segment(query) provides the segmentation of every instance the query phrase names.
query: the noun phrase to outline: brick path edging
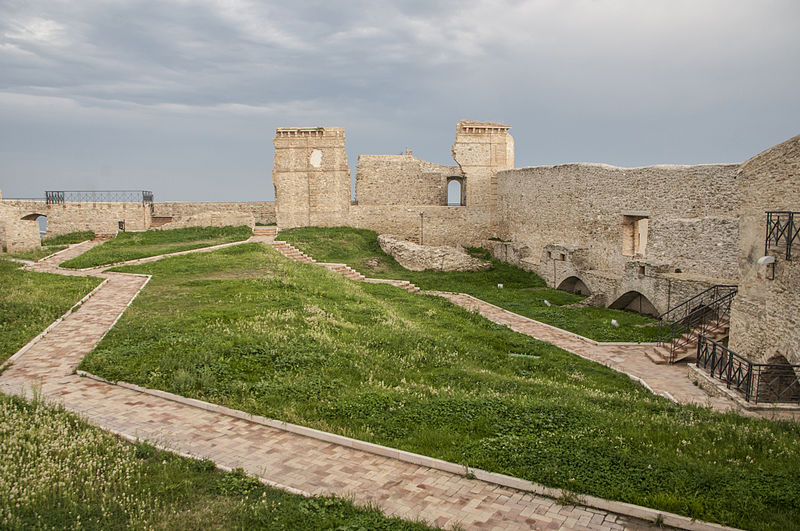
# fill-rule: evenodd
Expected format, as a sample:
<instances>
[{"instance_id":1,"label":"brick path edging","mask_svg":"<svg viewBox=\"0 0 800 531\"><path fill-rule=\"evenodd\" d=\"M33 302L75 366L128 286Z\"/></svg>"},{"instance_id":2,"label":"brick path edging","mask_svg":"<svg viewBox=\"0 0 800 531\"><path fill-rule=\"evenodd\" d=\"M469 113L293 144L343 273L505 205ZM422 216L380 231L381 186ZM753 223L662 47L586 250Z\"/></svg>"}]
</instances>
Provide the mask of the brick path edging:
<instances>
[{"instance_id":1,"label":"brick path edging","mask_svg":"<svg viewBox=\"0 0 800 531\"><path fill-rule=\"evenodd\" d=\"M430 291L424 293L445 297L452 294L466 297L474 301L479 304L483 304L532 322L565 334L594 345L601 346L607 345L630 346L643 346L657 345L657 343L635 343L627 342L605 343L595 341L573 333L510 311L465 293L440 292ZM605 361L596 359L571 350L567 350L569 353L595 363L600 364L616 372L627 376L632 380L642 386L654 395L661 396L666 398L674 403L679 403L669 392L665 391L658 393L643 379L633 374L627 372Z\"/></svg>"},{"instance_id":2,"label":"brick path edging","mask_svg":"<svg viewBox=\"0 0 800 531\"><path fill-rule=\"evenodd\" d=\"M68 244L66 248L41 258L37 260L33 261L34 263L43 262L69 250L73 247L84 244L93 240L85 240L74 244Z\"/></svg>"},{"instance_id":3,"label":"brick path edging","mask_svg":"<svg viewBox=\"0 0 800 531\"><path fill-rule=\"evenodd\" d=\"M90 298L102 288L108 281L107 277L97 286L80 300L72 306L62 315L5 361L0 366L0 373L15 360L20 357L37 343L76 309Z\"/></svg>"},{"instance_id":4,"label":"brick path edging","mask_svg":"<svg viewBox=\"0 0 800 531\"><path fill-rule=\"evenodd\" d=\"M288 492L292 494L297 494L306 497L313 497L315 494L293 487L275 482L259 476L255 476L262 484ZM202 460L206 457L180 451L163 444L148 440L147 443L157 449L177 455L181 457L196 460ZM107 427L100 427L104 431L110 433L132 444L140 443L140 438ZM216 468L225 472L231 472L233 468L214 462ZM88 419L90 423L92 419Z\"/></svg>"},{"instance_id":5,"label":"brick path edging","mask_svg":"<svg viewBox=\"0 0 800 531\"><path fill-rule=\"evenodd\" d=\"M657 342L600 342L561 328L521 315L468 294L464 293L459 293L459 295L465 296L477 302L491 306L496 309L511 313L519 317L535 322L537 324L596 346L651 346L655 347L661 344Z\"/></svg>"},{"instance_id":6,"label":"brick path edging","mask_svg":"<svg viewBox=\"0 0 800 531\"><path fill-rule=\"evenodd\" d=\"M196 399L184 397L160 390L152 389L121 381L113 382L82 370L75 371L80 376L179 403L185 405L259 424L322 441L335 444L412 464L459 475L472 474L477 480L554 499L574 497L578 505L592 508L652 522L660 521L663 525L691 531L738 531L738 529L714 523L696 520L685 516L627 503L609 500L587 495L576 495L569 491L548 487L523 479L470 467L402 450L392 448L302 426L256 415ZM122 434L116 434L130 440L129 436ZM287 488L279 484L273 484L279 488ZM187 457L197 458L186 453ZM179 453L165 447L169 451Z\"/></svg>"}]
</instances>

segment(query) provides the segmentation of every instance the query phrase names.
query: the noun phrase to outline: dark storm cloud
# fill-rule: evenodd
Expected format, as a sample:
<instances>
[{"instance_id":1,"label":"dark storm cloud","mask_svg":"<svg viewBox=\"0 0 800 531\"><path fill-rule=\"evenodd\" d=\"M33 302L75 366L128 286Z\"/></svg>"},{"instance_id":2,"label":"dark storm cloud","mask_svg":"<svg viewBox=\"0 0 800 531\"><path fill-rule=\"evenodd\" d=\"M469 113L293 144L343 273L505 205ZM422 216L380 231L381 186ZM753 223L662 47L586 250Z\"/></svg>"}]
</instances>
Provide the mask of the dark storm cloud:
<instances>
[{"instance_id":1,"label":"dark storm cloud","mask_svg":"<svg viewBox=\"0 0 800 531\"><path fill-rule=\"evenodd\" d=\"M737 161L799 132L800 104L795 94L800 82L800 42L796 30L800 4L792 0L752 0L733 3L721 0L597 1L588 0L400 2L361 1L255 2L241 0L75 2L51 1L0 2L0 187L6 195L36 195L46 187L153 187L161 199L250 199L270 197L271 136L280 125L345 125L351 164L359 153L393 153L410 145L419 156L447 164L457 119L498 120L512 124L517 146L517 166L587 159L626 165L653 163Z\"/></svg>"}]
</instances>

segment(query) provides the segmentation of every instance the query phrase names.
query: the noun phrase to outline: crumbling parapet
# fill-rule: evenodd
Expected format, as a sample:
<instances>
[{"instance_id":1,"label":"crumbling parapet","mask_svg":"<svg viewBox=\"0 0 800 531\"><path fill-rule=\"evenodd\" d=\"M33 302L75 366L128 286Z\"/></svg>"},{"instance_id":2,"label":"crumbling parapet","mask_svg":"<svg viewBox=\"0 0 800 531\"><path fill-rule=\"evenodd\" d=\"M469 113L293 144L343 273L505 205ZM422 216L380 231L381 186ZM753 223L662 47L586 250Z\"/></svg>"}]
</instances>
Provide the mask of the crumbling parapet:
<instances>
[{"instance_id":1,"label":"crumbling parapet","mask_svg":"<svg viewBox=\"0 0 800 531\"><path fill-rule=\"evenodd\" d=\"M495 221L497 217L497 171L514 169L514 138L509 134L510 126L497 123L468 121L462 121L457 124L456 139L452 147L453 158L458 164L465 178L466 198L466 206L470 209L471 217L485 226L486 237L493 235Z\"/></svg>"}]
</instances>

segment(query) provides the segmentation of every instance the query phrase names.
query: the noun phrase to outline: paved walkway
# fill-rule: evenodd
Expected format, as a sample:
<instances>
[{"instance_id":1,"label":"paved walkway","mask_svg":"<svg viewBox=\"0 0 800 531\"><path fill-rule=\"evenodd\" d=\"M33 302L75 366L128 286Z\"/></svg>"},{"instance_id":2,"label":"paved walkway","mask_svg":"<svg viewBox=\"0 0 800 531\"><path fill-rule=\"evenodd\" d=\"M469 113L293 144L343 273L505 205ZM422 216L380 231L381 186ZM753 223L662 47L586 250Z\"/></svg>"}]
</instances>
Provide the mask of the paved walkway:
<instances>
[{"instance_id":1,"label":"paved walkway","mask_svg":"<svg viewBox=\"0 0 800 531\"><path fill-rule=\"evenodd\" d=\"M75 375L75 367L96 345L148 280L146 276L115 273L98 273L109 280L95 294L7 368L0 376L0 392L30 395L37 386L44 397L62 402L67 409L81 413L98 426L129 436L149 440L181 452L209 458L226 467L240 467L267 480L313 494L352 495L358 503L376 502L388 515L421 519L443 527L458 525L468 529L585 529L612 530L649 528L645 522L590 508L559 505L555 500L437 470L415 465L292 433ZM36 270L73 274L88 273L57 269L57 264L85 251L92 243L77 246L32 268Z\"/></svg>"},{"instance_id":2,"label":"paved walkway","mask_svg":"<svg viewBox=\"0 0 800 531\"><path fill-rule=\"evenodd\" d=\"M553 344L578 356L598 362L643 381L655 393L669 396L682 403L696 403L702 405L710 405L715 409L722 411L739 408L736 403L726 398L712 397L693 384L687 377L687 366L682 364L670 365L656 365L646 355L646 351L654 346L631 344L594 344L579 338L572 334L506 310L468 295L442 292L435 292L452 302L469 310L477 312L495 323L506 325L513 330Z\"/></svg>"}]
</instances>

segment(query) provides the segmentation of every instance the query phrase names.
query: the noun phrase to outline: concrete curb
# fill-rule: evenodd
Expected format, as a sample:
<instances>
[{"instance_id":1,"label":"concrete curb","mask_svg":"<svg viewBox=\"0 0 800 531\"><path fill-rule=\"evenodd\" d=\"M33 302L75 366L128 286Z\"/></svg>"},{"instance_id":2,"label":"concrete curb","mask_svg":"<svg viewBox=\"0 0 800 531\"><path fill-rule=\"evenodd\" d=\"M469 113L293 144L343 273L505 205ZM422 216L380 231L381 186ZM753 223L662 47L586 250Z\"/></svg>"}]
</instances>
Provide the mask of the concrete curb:
<instances>
[{"instance_id":1,"label":"concrete curb","mask_svg":"<svg viewBox=\"0 0 800 531\"><path fill-rule=\"evenodd\" d=\"M573 338L586 342L595 346L651 346L655 347L660 344L656 342L651 343L645 342L638 343L636 342L600 342L554 326L513 312L468 294L464 293L457 293L455 294L465 296L471 299L490 306L496 309L512 314L517 317L524 319L553 330L557 332L563 333Z\"/></svg>"},{"instance_id":2,"label":"concrete curb","mask_svg":"<svg viewBox=\"0 0 800 531\"><path fill-rule=\"evenodd\" d=\"M53 322L39 334L30 341L0 365L0 372L12 363L12 362L20 357L43 338L54 328L70 315L76 308L85 302L102 288L109 280L105 279L97 286L80 300L72 306L60 317Z\"/></svg>"},{"instance_id":3,"label":"concrete curb","mask_svg":"<svg viewBox=\"0 0 800 531\"><path fill-rule=\"evenodd\" d=\"M424 467L459 475L472 474L477 480L554 499L567 498L575 494L561 489L551 488L526 480L475 468L355 439L302 426L247 413L196 399L188 398L159 390L149 389L125 382L113 382L87 372L78 370L77 374L97 381L172 401L189 407L193 407L247 421L322 441ZM713 523L695 520L688 517L622 502L613 501L586 495L576 495L579 505L652 522L660 521L664 525L692 531L738 531L734 528Z\"/></svg>"},{"instance_id":4,"label":"concrete curb","mask_svg":"<svg viewBox=\"0 0 800 531\"><path fill-rule=\"evenodd\" d=\"M286 491L292 494L300 495L313 498L314 494L282 484L258 476L254 476L264 485ZM208 459L206 457L180 451L174 449L162 444L148 441L148 444L160 450L172 453L181 457L197 460ZM140 439L111 428L106 428L94 423L89 419L86 420L104 431L108 432L132 444L140 443ZM216 468L225 472L231 472L233 468L216 463L214 463Z\"/></svg>"}]
</instances>

